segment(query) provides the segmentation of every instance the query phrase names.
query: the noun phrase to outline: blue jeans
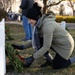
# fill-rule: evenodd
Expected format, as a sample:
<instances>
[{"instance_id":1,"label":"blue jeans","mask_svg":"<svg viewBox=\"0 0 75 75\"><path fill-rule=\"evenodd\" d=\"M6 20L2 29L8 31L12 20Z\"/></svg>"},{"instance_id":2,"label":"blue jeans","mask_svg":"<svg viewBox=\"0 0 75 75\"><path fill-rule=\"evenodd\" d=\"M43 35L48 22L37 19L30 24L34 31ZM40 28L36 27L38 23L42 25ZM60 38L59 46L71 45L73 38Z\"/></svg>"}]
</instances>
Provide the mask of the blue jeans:
<instances>
[{"instance_id":1,"label":"blue jeans","mask_svg":"<svg viewBox=\"0 0 75 75\"><path fill-rule=\"evenodd\" d=\"M31 40L32 38L32 26L31 26L29 22L28 24L28 19L24 16L22 16L23 26L24 30L26 34L26 36L25 40Z\"/></svg>"}]
</instances>

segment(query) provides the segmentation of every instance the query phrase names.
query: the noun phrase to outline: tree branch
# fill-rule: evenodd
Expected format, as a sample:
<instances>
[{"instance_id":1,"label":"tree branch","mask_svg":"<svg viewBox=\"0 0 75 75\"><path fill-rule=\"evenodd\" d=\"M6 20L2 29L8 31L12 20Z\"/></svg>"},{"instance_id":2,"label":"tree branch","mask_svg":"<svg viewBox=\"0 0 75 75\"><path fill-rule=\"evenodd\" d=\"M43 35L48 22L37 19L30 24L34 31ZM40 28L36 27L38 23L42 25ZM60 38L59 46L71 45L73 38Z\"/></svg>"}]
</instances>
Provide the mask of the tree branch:
<instances>
[{"instance_id":1,"label":"tree branch","mask_svg":"<svg viewBox=\"0 0 75 75\"><path fill-rule=\"evenodd\" d=\"M53 3L49 5L46 5L47 8L51 6L57 5L63 1L64 1L66 0L62 0L56 3Z\"/></svg>"}]
</instances>

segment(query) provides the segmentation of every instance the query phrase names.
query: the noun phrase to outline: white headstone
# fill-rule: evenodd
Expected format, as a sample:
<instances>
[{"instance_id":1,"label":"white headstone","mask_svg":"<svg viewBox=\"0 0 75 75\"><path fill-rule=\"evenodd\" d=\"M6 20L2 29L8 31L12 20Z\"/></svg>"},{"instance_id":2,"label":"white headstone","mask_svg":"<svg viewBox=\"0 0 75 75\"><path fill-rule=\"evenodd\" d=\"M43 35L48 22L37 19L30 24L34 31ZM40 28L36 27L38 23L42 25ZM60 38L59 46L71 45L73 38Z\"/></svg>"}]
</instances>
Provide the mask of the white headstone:
<instances>
[{"instance_id":1,"label":"white headstone","mask_svg":"<svg viewBox=\"0 0 75 75\"><path fill-rule=\"evenodd\" d=\"M0 23L0 75L5 75L6 71L6 67L5 54L5 20L3 19Z\"/></svg>"},{"instance_id":2,"label":"white headstone","mask_svg":"<svg viewBox=\"0 0 75 75\"><path fill-rule=\"evenodd\" d=\"M66 23L67 22L63 21L62 20L61 25L65 30L66 26Z\"/></svg>"}]
</instances>

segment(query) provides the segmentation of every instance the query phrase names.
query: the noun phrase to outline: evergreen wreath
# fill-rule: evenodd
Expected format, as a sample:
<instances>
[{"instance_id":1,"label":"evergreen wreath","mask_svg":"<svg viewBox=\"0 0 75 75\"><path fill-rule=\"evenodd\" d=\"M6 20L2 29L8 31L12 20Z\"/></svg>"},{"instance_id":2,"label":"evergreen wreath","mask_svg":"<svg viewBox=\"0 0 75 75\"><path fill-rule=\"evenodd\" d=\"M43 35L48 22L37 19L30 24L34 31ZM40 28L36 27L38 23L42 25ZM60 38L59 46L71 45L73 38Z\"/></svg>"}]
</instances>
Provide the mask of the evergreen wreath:
<instances>
[{"instance_id":1,"label":"evergreen wreath","mask_svg":"<svg viewBox=\"0 0 75 75\"><path fill-rule=\"evenodd\" d=\"M19 54L20 53L16 50L14 50L14 48L10 45L12 44L6 43L5 46L5 51L6 55L8 58L10 62L9 61L10 65L12 65L15 71L18 72L24 72L24 68L23 65L24 63L18 58Z\"/></svg>"}]
</instances>

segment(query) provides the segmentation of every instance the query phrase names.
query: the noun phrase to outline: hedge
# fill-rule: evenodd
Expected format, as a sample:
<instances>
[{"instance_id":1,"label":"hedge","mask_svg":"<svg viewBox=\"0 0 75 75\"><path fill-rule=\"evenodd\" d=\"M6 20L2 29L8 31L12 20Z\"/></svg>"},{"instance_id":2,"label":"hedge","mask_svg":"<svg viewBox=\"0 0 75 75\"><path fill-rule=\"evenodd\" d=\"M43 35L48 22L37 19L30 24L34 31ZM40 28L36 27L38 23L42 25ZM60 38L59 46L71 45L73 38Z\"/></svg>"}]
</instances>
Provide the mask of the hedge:
<instances>
[{"instance_id":1,"label":"hedge","mask_svg":"<svg viewBox=\"0 0 75 75\"><path fill-rule=\"evenodd\" d=\"M66 21L68 23L75 23L75 16L56 16L56 20L57 22Z\"/></svg>"}]
</instances>

